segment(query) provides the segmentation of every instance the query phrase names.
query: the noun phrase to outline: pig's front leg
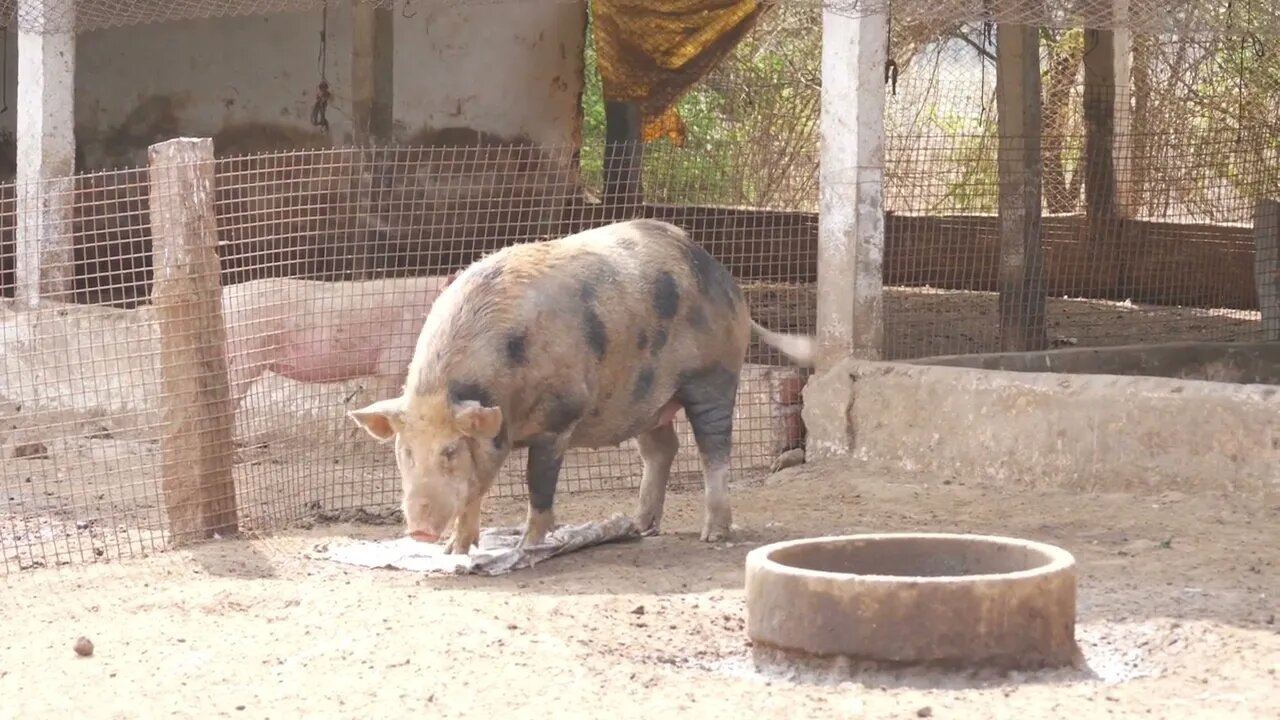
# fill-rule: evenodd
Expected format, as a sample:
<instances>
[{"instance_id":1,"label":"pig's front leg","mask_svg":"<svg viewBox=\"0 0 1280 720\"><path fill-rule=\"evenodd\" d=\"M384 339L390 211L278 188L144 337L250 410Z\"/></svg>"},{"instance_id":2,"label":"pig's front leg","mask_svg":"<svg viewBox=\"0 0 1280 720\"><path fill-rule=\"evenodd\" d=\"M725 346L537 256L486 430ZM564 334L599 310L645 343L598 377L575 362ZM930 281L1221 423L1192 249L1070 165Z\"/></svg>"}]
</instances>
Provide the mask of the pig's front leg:
<instances>
[{"instance_id":1,"label":"pig's front leg","mask_svg":"<svg viewBox=\"0 0 1280 720\"><path fill-rule=\"evenodd\" d=\"M445 549L447 554L468 554L472 547L478 545L480 525L482 498L467 505L457 517L453 535Z\"/></svg>"},{"instance_id":2,"label":"pig's front leg","mask_svg":"<svg viewBox=\"0 0 1280 720\"><path fill-rule=\"evenodd\" d=\"M541 544L554 524L553 504L558 477L568 443L558 438L550 438L529 443L526 471L526 480L529 493L528 514L525 531L517 548Z\"/></svg>"}]
</instances>

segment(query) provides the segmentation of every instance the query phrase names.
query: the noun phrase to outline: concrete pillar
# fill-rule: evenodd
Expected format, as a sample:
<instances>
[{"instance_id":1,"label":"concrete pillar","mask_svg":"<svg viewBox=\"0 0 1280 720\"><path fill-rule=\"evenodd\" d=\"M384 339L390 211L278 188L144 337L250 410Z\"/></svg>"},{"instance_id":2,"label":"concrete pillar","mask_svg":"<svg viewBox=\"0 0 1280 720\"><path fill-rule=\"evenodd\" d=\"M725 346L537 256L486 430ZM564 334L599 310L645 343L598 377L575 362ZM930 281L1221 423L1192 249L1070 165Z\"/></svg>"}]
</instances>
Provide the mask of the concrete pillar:
<instances>
[{"instance_id":1,"label":"concrete pillar","mask_svg":"<svg viewBox=\"0 0 1280 720\"><path fill-rule=\"evenodd\" d=\"M69 31L44 33L18 31L18 49L16 143L16 297L29 307L37 306L42 296L69 302L74 279L74 246L72 234L75 144L74 131L74 93L75 35ZM25 0L19 13L33 30L56 21L58 30L71 29L71 0Z\"/></svg>"},{"instance_id":2,"label":"concrete pillar","mask_svg":"<svg viewBox=\"0 0 1280 720\"><path fill-rule=\"evenodd\" d=\"M1261 331L1263 341L1280 342L1280 200L1262 198L1256 201L1254 227L1256 243L1254 268L1256 288L1261 316Z\"/></svg>"},{"instance_id":3,"label":"concrete pillar","mask_svg":"<svg viewBox=\"0 0 1280 720\"><path fill-rule=\"evenodd\" d=\"M351 87L354 142L360 145L375 144L384 145L391 143L393 128L394 35L394 17L390 8L378 7L368 2L352 2L353 30Z\"/></svg>"},{"instance_id":4,"label":"concrete pillar","mask_svg":"<svg viewBox=\"0 0 1280 720\"><path fill-rule=\"evenodd\" d=\"M821 112L820 119L820 176L817 308L818 372L828 370L849 355L864 359L879 359L883 344L882 261L884 245L885 71L887 44L887 17L881 13L852 17L828 9L823 15Z\"/></svg>"},{"instance_id":5,"label":"concrete pillar","mask_svg":"<svg viewBox=\"0 0 1280 720\"><path fill-rule=\"evenodd\" d=\"M885 66L887 58L887 17L881 13L852 17L827 9L823 15L817 290L817 374L805 385L802 416L807 429L806 456L808 460L847 454L853 437L847 420L852 387L848 372L840 373L836 367L848 357L879 360L883 347L882 259L884 250Z\"/></svg>"},{"instance_id":6,"label":"concrete pillar","mask_svg":"<svg viewBox=\"0 0 1280 720\"><path fill-rule=\"evenodd\" d=\"M377 6L364 0L355 0L352 4L352 52L351 56L352 140L357 145L366 147L355 155L359 158L358 173L359 201L356 219L356 231L345 247L350 256L343 264L349 268L352 279L364 280L375 277L385 245L380 212L386 199L384 195L392 168L387 167L387 157L369 146L390 146L393 140L394 44L394 17L392 9Z\"/></svg>"}]
</instances>

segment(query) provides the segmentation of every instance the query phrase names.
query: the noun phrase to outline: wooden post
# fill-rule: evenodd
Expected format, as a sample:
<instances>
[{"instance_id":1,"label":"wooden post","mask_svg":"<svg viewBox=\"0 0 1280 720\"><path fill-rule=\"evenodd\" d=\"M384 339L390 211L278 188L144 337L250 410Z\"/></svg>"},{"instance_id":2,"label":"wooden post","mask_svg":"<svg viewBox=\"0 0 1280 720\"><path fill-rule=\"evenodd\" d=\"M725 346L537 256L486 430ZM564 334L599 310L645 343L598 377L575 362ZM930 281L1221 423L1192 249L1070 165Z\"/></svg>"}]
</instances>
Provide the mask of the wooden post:
<instances>
[{"instance_id":1,"label":"wooden post","mask_svg":"<svg viewBox=\"0 0 1280 720\"><path fill-rule=\"evenodd\" d=\"M180 138L149 146L150 204L154 260L153 306L159 327L164 433L162 440L163 483L171 542L175 544L216 536L232 536L239 530L233 475L233 416L227 370L225 329L221 312L220 269L214 211L214 156L212 139Z\"/></svg>"},{"instance_id":2,"label":"wooden post","mask_svg":"<svg viewBox=\"0 0 1280 720\"><path fill-rule=\"evenodd\" d=\"M353 25L351 82L353 131L353 137L357 145L388 144L392 141L393 119L394 45L394 31L392 9L375 6L371 2L359 1L352 3Z\"/></svg>"},{"instance_id":3,"label":"wooden post","mask_svg":"<svg viewBox=\"0 0 1280 720\"><path fill-rule=\"evenodd\" d=\"M643 166L642 115L639 105L631 102L605 101L606 133L603 168L603 188L604 200L611 217L618 220L638 217L643 203L642 170Z\"/></svg>"},{"instance_id":4,"label":"wooden post","mask_svg":"<svg viewBox=\"0 0 1280 720\"><path fill-rule=\"evenodd\" d=\"M1095 249L1091 256L1113 267L1118 288L1131 288L1130 273L1123 243L1123 223L1132 213L1133 183L1129 165L1130 147L1122 147L1122 143L1132 143L1133 139L1130 129L1130 89L1132 82L1132 38L1128 28L1128 0L1109 0L1086 18L1084 34L1084 85L1083 106L1085 125L1084 182L1087 237Z\"/></svg>"},{"instance_id":5,"label":"wooden post","mask_svg":"<svg viewBox=\"0 0 1280 720\"><path fill-rule=\"evenodd\" d=\"M1256 243L1254 267L1256 287L1261 315L1262 337L1263 341L1280 341L1280 199L1260 199L1256 203L1254 221Z\"/></svg>"},{"instance_id":6,"label":"wooden post","mask_svg":"<svg viewBox=\"0 0 1280 720\"><path fill-rule=\"evenodd\" d=\"M1130 139L1131 34L1127 29L1107 30L1086 29L1084 33L1084 58L1085 178L1086 213L1093 217L1109 219L1130 215L1129 154L1119 144Z\"/></svg>"},{"instance_id":7,"label":"wooden post","mask_svg":"<svg viewBox=\"0 0 1280 720\"><path fill-rule=\"evenodd\" d=\"M1002 352L1039 350L1047 348L1046 305L1041 234L1042 198L1041 111L1041 86L1038 29L1032 26L1001 24L997 27L997 76L999 208L1001 243L998 283L1000 344Z\"/></svg>"},{"instance_id":8,"label":"wooden post","mask_svg":"<svg viewBox=\"0 0 1280 720\"><path fill-rule=\"evenodd\" d=\"M851 15L826 9L823 14L818 241L817 306L818 373L826 371L849 356L878 360L883 344L882 260L884 244L884 153L885 65L887 57L887 17L883 14ZM832 398L833 403L844 405L848 398Z\"/></svg>"},{"instance_id":9,"label":"wooden post","mask_svg":"<svg viewBox=\"0 0 1280 720\"><path fill-rule=\"evenodd\" d=\"M75 279L73 217L75 157L74 114L75 36L72 29L74 8L69 0L22 0L20 11L27 23L38 25L33 31L19 30L16 117L16 182L15 273L16 295L27 307L36 307L43 296L69 302Z\"/></svg>"}]
</instances>

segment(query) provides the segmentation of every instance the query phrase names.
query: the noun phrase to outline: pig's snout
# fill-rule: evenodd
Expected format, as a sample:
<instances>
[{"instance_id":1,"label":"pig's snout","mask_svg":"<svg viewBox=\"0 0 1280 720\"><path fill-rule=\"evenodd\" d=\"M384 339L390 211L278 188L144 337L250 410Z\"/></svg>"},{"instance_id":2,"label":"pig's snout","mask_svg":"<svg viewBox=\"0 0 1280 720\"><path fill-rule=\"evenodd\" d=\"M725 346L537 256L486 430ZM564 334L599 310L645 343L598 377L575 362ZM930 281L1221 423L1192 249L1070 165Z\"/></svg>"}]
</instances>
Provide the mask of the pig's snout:
<instances>
[{"instance_id":1,"label":"pig's snout","mask_svg":"<svg viewBox=\"0 0 1280 720\"><path fill-rule=\"evenodd\" d=\"M454 514L448 510L448 503L428 503L408 501L404 504L405 516L405 536L420 542L437 542L444 534Z\"/></svg>"},{"instance_id":2,"label":"pig's snout","mask_svg":"<svg viewBox=\"0 0 1280 720\"><path fill-rule=\"evenodd\" d=\"M406 533L407 536L412 539L420 542L433 543L438 541L440 536L438 534L423 530L411 530Z\"/></svg>"}]
</instances>

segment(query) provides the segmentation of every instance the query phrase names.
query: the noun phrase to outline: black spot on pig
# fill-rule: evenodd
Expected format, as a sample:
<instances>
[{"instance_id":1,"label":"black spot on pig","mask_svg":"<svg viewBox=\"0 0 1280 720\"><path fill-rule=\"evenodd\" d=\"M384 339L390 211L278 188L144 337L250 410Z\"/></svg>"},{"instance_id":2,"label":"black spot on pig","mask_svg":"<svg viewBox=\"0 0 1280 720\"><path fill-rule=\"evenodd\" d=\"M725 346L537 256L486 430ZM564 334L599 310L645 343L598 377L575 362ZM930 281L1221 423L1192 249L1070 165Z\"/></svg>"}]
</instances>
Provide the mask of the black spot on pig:
<instances>
[{"instance_id":1,"label":"black spot on pig","mask_svg":"<svg viewBox=\"0 0 1280 720\"><path fill-rule=\"evenodd\" d=\"M654 371L652 367L647 366L640 371L637 377L631 395L632 402L637 402L649 397L654 383Z\"/></svg>"},{"instance_id":2,"label":"black spot on pig","mask_svg":"<svg viewBox=\"0 0 1280 720\"><path fill-rule=\"evenodd\" d=\"M559 435L565 432L577 421L582 417L585 408L583 403L579 400L557 395L551 395L542 402L542 430L551 435Z\"/></svg>"},{"instance_id":3,"label":"black spot on pig","mask_svg":"<svg viewBox=\"0 0 1280 720\"><path fill-rule=\"evenodd\" d=\"M687 241L685 247L689 262L694 272L698 287L704 297L730 310L735 310L741 298L741 294L731 274L707 252L701 247L691 241Z\"/></svg>"},{"instance_id":4,"label":"black spot on pig","mask_svg":"<svg viewBox=\"0 0 1280 720\"><path fill-rule=\"evenodd\" d=\"M638 334L637 339L637 350L644 350L647 346L649 342L649 338L647 332L643 329L641 329Z\"/></svg>"},{"instance_id":5,"label":"black spot on pig","mask_svg":"<svg viewBox=\"0 0 1280 720\"><path fill-rule=\"evenodd\" d=\"M687 321L692 328L700 332L707 332L710 328L708 319L704 309L698 305L693 305L690 309L687 315Z\"/></svg>"},{"instance_id":6,"label":"black spot on pig","mask_svg":"<svg viewBox=\"0 0 1280 720\"><path fill-rule=\"evenodd\" d=\"M528 361L527 352L527 335L524 333L517 333L508 336L506 343L506 355L509 363L516 367L522 367L526 365Z\"/></svg>"},{"instance_id":7,"label":"black spot on pig","mask_svg":"<svg viewBox=\"0 0 1280 720\"><path fill-rule=\"evenodd\" d=\"M584 332L587 343L598 359L603 359L606 352L608 339L605 325L593 307L588 305L583 312L583 320Z\"/></svg>"},{"instance_id":8,"label":"black spot on pig","mask_svg":"<svg viewBox=\"0 0 1280 720\"><path fill-rule=\"evenodd\" d=\"M668 330L664 327L660 327L655 332L650 347L650 354L655 357L665 346L668 340Z\"/></svg>"},{"instance_id":9,"label":"black spot on pig","mask_svg":"<svg viewBox=\"0 0 1280 720\"><path fill-rule=\"evenodd\" d=\"M486 407L493 406L492 396L483 386L477 383L466 381L450 381L449 386L449 401L452 405L468 401L475 401Z\"/></svg>"},{"instance_id":10,"label":"black spot on pig","mask_svg":"<svg viewBox=\"0 0 1280 720\"><path fill-rule=\"evenodd\" d=\"M658 318L664 320L669 320L675 317L678 311L680 299L679 290L674 276L670 273L664 271L658 276L653 288L653 309Z\"/></svg>"},{"instance_id":11,"label":"black spot on pig","mask_svg":"<svg viewBox=\"0 0 1280 720\"><path fill-rule=\"evenodd\" d=\"M592 254L581 258L580 275L583 279L580 291L580 298L583 303L593 303L597 300L600 288L608 286L617 281L618 271L610 261L602 256Z\"/></svg>"}]
</instances>

